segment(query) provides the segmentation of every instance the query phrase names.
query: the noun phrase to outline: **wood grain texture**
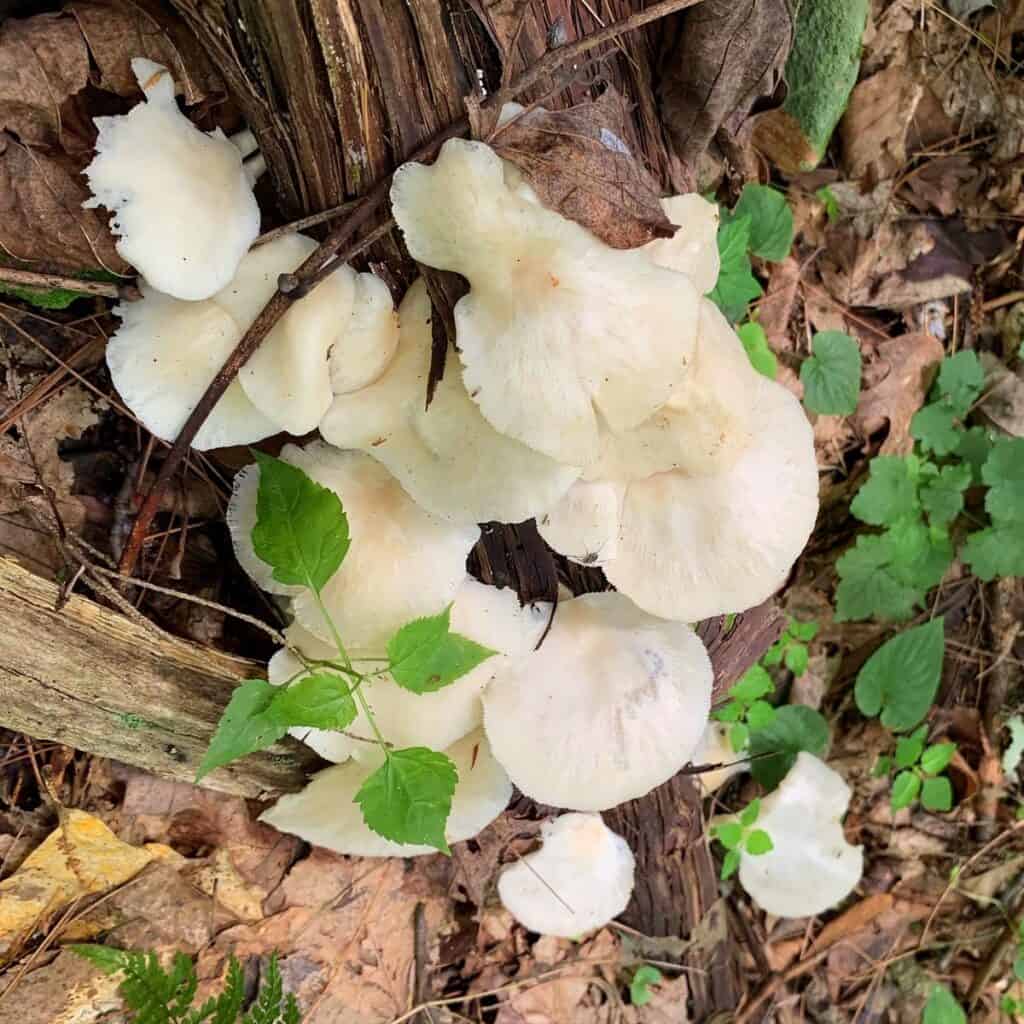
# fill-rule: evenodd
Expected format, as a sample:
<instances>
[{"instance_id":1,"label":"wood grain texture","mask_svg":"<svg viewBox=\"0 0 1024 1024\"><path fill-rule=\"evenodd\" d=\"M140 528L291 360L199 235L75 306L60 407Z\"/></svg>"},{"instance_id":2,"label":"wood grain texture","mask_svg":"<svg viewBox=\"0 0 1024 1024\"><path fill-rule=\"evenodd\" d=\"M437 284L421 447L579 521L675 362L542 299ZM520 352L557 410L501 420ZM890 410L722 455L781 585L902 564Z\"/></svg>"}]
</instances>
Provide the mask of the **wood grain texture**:
<instances>
[{"instance_id":1,"label":"wood grain texture","mask_svg":"<svg viewBox=\"0 0 1024 1024\"><path fill-rule=\"evenodd\" d=\"M191 644L140 624L76 594L60 607L60 587L32 574L9 559L0 559L0 725L36 738L56 741L99 755L119 760L168 778L191 782L220 716L238 682L262 671L256 664ZM319 760L302 744L289 740L267 751L251 756L210 774L203 785L245 797L266 797L300 788Z\"/></svg>"}]
</instances>

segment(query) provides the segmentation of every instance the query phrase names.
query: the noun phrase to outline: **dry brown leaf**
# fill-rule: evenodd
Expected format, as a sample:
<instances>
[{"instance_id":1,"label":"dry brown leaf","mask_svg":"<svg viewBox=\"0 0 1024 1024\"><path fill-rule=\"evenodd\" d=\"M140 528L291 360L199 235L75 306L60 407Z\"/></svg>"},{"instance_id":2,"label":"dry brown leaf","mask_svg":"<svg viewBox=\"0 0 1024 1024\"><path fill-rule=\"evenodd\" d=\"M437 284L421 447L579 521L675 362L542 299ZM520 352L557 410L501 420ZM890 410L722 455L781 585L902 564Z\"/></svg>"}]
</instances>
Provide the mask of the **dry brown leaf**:
<instances>
[{"instance_id":1,"label":"dry brown leaf","mask_svg":"<svg viewBox=\"0 0 1024 1024\"><path fill-rule=\"evenodd\" d=\"M870 173L875 180L888 178L903 168L907 157L907 135L924 92L924 86L905 67L893 66L859 83L853 91L839 127L843 148L843 165L848 176L857 179Z\"/></svg>"},{"instance_id":2,"label":"dry brown leaf","mask_svg":"<svg viewBox=\"0 0 1024 1024\"><path fill-rule=\"evenodd\" d=\"M791 256L780 262L772 265L769 280L765 293L758 303L758 321L764 330L771 348L776 352L794 351L796 347L789 327L794 311L800 279L800 264Z\"/></svg>"},{"instance_id":3,"label":"dry brown leaf","mask_svg":"<svg viewBox=\"0 0 1024 1024\"><path fill-rule=\"evenodd\" d=\"M641 1007L630 1006L625 1008L621 1019L632 1024L689 1024L690 1018L688 1011L689 987L684 974L671 979L667 978L650 989L651 1000Z\"/></svg>"},{"instance_id":4,"label":"dry brown leaf","mask_svg":"<svg viewBox=\"0 0 1024 1024\"><path fill-rule=\"evenodd\" d=\"M987 419L1007 434L1014 437L1024 437L1024 378L1018 373L1012 372L1001 362L989 353L983 353L981 358L986 371L986 394L980 405L980 409Z\"/></svg>"},{"instance_id":5,"label":"dry brown leaf","mask_svg":"<svg viewBox=\"0 0 1024 1024\"><path fill-rule=\"evenodd\" d=\"M855 904L837 918L827 924L822 930L813 943L810 952L814 953L834 945L839 941L869 925L874 918L883 913L892 909L895 903L895 897L887 893L876 893Z\"/></svg>"},{"instance_id":6,"label":"dry brown leaf","mask_svg":"<svg viewBox=\"0 0 1024 1024\"><path fill-rule=\"evenodd\" d=\"M944 357L944 346L930 334L914 333L895 338L878 346L877 357L871 368L873 380L862 392L852 422L865 437L875 433L888 423L889 431L881 450L883 454L907 455L914 445L909 433L911 420L923 404L931 382L932 370Z\"/></svg>"},{"instance_id":7,"label":"dry brown leaf","mask_svg":"<svg viewBox=\"0 0 1024 1024\"><path fill-rule=\"evenodd\" d=\"M658 184L638 159L631 154L623 140L629 109L623 97L610 87L596 100L559 111L534 110L503 128L492 138L496 151L519 168L546 207L586 227L607 244L618 249L634 248L660 237L671 237L673 230L660 205Z\"/></svg>"},{"instance_id":8,"label":"dry brown leaf","mask_svg":"<svg viewBox=\"0 0 1024 1024\"><path fill-rule=\"evenodd\" d=\"M20 981L9 1005L10 1014L5 1013L6 1008L0 1003L0 1020L5 1024L95 1024L122 1019L118 1014L124 1004L117 991L123 979L118 975L109 975L74 953L63 951L52 962L31 971Z\"/></svg>"}]
</instances>

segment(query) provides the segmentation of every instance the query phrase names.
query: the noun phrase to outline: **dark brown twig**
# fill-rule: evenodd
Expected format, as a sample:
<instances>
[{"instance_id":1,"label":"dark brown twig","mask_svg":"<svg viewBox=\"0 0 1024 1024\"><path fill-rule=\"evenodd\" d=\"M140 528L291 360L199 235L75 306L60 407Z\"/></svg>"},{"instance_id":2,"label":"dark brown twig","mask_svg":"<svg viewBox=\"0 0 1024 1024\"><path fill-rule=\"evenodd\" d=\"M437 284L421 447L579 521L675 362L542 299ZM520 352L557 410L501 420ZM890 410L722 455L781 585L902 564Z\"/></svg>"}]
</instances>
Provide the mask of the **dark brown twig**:
<instances>
[{"instance_id":1,"label":"dark brown twig","mask_svg":"<svg viewBox=\"0 0 1024 1024\"><path fill-rule=\"evenodd\" d=\"M140 508L120 560L119 571L126 575L132 574L142 548L148 528L159 507L162 493L182 462L200 428L237 374L292 303L303 296L325 277L350 259L363 243L341 250L352 236L369 221L387 198L392 177L390 173L374 185L353 210L352 215L335 228L311 256L292 274L282 275L278 290L254 321L211 383L180 431ZM488 97L481 106L500 108L516 96L532 87L559 68L580 58L593 48L613 41L617 37L696 4L702 0L660 0L647 8L574 42L552 50L508 85ZM448 139L465 134L469 128L469 117L463 117L451 124L407 159L419 161L430 156Z\"/></svg>"}]
</instances>

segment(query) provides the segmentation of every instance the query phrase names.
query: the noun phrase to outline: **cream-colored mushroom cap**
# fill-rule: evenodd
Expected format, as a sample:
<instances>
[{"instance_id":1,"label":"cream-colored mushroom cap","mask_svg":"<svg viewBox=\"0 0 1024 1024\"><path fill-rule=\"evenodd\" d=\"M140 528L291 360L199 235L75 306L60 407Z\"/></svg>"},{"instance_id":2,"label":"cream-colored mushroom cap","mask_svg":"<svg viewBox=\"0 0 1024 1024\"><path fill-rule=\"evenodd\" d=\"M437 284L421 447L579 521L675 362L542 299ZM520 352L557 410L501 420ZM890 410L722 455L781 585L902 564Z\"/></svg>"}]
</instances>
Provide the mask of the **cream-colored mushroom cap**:
<instances>
[{"instance_id":1,"label":"cream-colored mushroom cap","mask_svg":"<svg viewBox=\"0 0 1024 1024\"><path fill-rule=\"evenodd\" d=\"M657 619L641 611L621 594L599 593L576 598L559 605L551 629L538 651L503 662L484 694L485 727L495 753L521 791L538 802L575 810L602 810L640 796L669 779L690 760L708 721L713 670L703 644L688 625Z\"/></svg>"},{"instance_id":2,"label":"cream-colored mushroom cap","mask_svg":"<svg viewBox=\"0 0 1024 1024\"><path fill-rule=\"evenodd\" d=\"M863 874L863 849L847 843L841 823L851 797L850 788L839 774L811 754L800 752L792 768L775 791L762 799L756 827L768 833L775 847L769 853L757 856L741 853L739 877L742 886L763 910L780 917L804 917L821 913L837 905L853 891Z\"/></svg>"},{"instance_id":3,"label":"cream-colored mushroom cap","mask_svg":"<svg viewBox=\"0 0 1024 1024\"><path fill-rule=\"evenodd\" d=\"M366 680L360 688L384 736L397 747L423 746L443 750L482 724L481 695L504 657L523 655L534 649L550 619L551 604L521 605L514 590L490 587L469 578L458 588L451 611L450 629L498 653L451 684L431 693L416 694L403 689L388 675ZM328 760L340 762L352 757L365 760L376 756L374 745L359 741L373 736L371 725L361 709L345 734L318 729L296 728L289 731ZM337 658L336 650L294 623L286 633L289 643L311 659ZM268 666L268 680L278 686L294 678L303 665L287 647L274 654Z\"/></svg>"},{"instance_id":4,"label":"cream-colored mushroom cap","mask_svg":"<svg viewBox=\"0 0 1024 1024\"><path fill-rule=\"evenodd\" d=\"M729 740L729 725L715 720L709 722L698 748L693 754L692 761L694 765L720 765L723 766L702 772L694 776L705 796L714 793L734 777L748 771L748 763L743 760L743 756L734 751Z\"/></svg>"},{"instance_id":5,"label":"cream-colored mushroom cap","mask_svg":"<svg viewBox=\"0 0 1024 1024\"><path fill-rule=\"evenodd\" d=\"M638 425L664 403L684 375L695 342L698 294L687 277L656 266L642 251L610 249L578 225L518 194L506 181L503 161L483 143L449 140L432 167L408 163L397 171L392 188L393 211L411 254L422 263L464 274L472 288L454 310L465 388L495 429L565 464L584 466L598 458L600 430L623 431Z\"/></svg>"},{"instance_id":6,"label":"cream-colored mushroom cap","mask_svg":"<svg viewBox=\"0 0 1024 1024\"><path fill-rule=\"evenodd\" d=\"M218 130L204 134L181 113L175 101L173 79L165 67L138 57L131 64L146 98L126 115L95 118L97 129L96 156L84 172L94 197L82 205L89 207L103 206L113 212L112 231L119 236L116 249L154 287L171 296L193 301L208 298L228 283L259 231L260 213L238 149Z\"/></svg>"},{"instance_id":7,"label":"cream-colored mushroom cap","mask_svg":"<svg viewBox=\"0 0 1024 1024\"><path fill-rule=\"evenodd\" d=\"M581 480L574 484L560 501L545 513L537 517L538 532L553 549L571 560L587 566L602 566L613 559L617 551L622 502L626 484L604 480Z\"/></svg>"},{"instance_id":8,"label":"cream-colored mushroom cap","mask_svg":"<svg viewBox=\"0 0 1024 1024\"><path fill-rule=\"evenodd\" d=\"M557 502L579 475L579 470L558 463L493 429L467 394L455 359L451 357L429 407L424 403L431 356L431 302L423 280L414 283L400 306L400 350L375 384L336 398L320 425L322 435L336 446L361 448L388 467L413 499L430 513L452 522L466 524L491 521L518 522L534 517Z\"/></svg>"},{"instance_id":9,"label":"cream-colored mushroom cap","mask_svg":"<svg viewBox=\"0 0 1024 1024\"><path fill-rule=\"evenodd\" d=\"M378 379L394 357L399 341L398 316L388 287L381 279L370 273L359 273L355 278L351 318L340 342L333 346L329 364L332 393L339 394L353 392L365 387Z\"/></svg>"},{"instance_id":10,"label":"cream-colored mushroom cap","mask_svg":"<svg viewBox=\"0 0 1024 1024\"><path fill-rule=\"evenodd\" d=\"M720 258L717 241L717 235L720 217L717 204L706 200L696 192L662 199L661 205L666 217L679 228L671 238L654 240L646 245L643 249L657 265L685 274L690 278L701 295L706 295L714 289L720 272Z\"/></svg>"},{"instance_id":11,"label":"cream-colored mushroom cap","mask_svg":"<svg viewBox=\"0 0 1024 1024\"><path fill-rule=\"evenodd\" d=\"M607 828L598 814L569 813L545 823L542 829L542 846L503 871L498 881L499 896L504 907L527 929L546 935L573 938L604 926L626 909L634 886L635 861L625 840Z\"/></svg>"},{"instance_id":12,"label":"cream-colored mushroom cap","mask_svg":"<svg viewBox=\"0 0 1024 1024\"><path fill-rule=\"evenodd\" d=\"M342 854L367 857L423 855L438 852L429 846L393 843L369 829L354 798L366 779L384 761L379 749L373 762L355 760L329 768L317 774L301 792L284 796L271 808L262 814L260 820L283 832L294 834L308 842ZM474 837L501 813L512 796L512 787L507 776L495 759L482 732L476 732L464 738L445 751L457 768L458 780L446 829L449 844Z\"/></svg>"}]
</instances>

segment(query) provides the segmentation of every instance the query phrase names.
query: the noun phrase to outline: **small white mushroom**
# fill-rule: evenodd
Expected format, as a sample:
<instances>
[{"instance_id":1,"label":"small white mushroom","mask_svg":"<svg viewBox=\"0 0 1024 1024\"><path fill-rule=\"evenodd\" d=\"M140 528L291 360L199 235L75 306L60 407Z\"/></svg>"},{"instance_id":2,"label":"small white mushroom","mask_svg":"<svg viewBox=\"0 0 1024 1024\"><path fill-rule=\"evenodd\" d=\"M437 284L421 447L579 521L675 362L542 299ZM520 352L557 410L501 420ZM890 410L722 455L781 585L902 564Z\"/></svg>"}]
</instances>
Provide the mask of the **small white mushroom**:
<instances>
[{"instance_id":1,"label":"small white mushroom","mask_svg":"<svg viewBox=\"0 0 1024 1024\"><path fill-rule=\"evenodd\" d=\"M399 342L398 316L388 287L381 279L369 273L356 274L351 319L341 342L332 348L329 364L332 394L346 394L368 386L378 379L393 359Z\"/></svg>"},{"instance_id":2,"label":"small white mushroom","mask_svg":"<svg viewBox=\"0 0 1024 1024\"><path fill-rule=\"evenodd\" d=\"M527 929L546 935L573 938L604 926L626 909L634 886L635 859L625 840L607 828L598 814L569 813L545 823L542 828L542 846L503 871L498 881L498 891L503 906Z\"/></svg>"},{"instance_id":3,"label":"small white mushroom","mask_svg":"<svg viewBox=\"0 0 1024 1024\"><path fill-rule=\"evenodd\" d=\"M576 810L601 810L642 795L670 778L691 759L706 725L710 709L712 670L708 655L696 634L685 624L657 619L641 611L620 593L598 593L579 597L559 605L551 630L538 651L501 663L484 695L485 727L496 756L522 791L538 802Z\"/></svg>"},{"instance_id":4,"label":"small white mushroom","mask_svg":"<svg viewBox=\"0 0 1024 1024\"><path fill-rule=\"evenodd\" d=\"M762 909L779 917L805 917L821 913L837 905L853 891L863 874L863 848L850 845L845 837L841 821L849 805L851 790L843 778L819 759L806 752L800 752L792 768L776 790L762 799L756 827L765 831L772 839L773 849L762 856L741 852L739 878L742 886Z\"/></svg>"},{"instance_id":5,"label":"small white mushroom","mask_svg":"<svg viewBox=\"0 0 1024 1024\"><path fill-rule=\"evenodd\" d=\"M336 765L317 774L301 792L284 796L271 808L261 815L260 820L283 832L294 834L310 843L342 854L369 857L425 855L438 852L429 846L393 843L369 829L354 798L365 780L383 761L383 755L377 747L375 756L368 760ZM449 844L474 837L501 813L512 797L512 787L507 776L493 756L481 731L464 738L445 751L457 768L458 780L446 829Z\"/></svg>"},{"instance_id":6,"label":"small white mushroom","mask_svg":"<svg viewBox=\"0 0 1024 1024\"><path fill-rule=\"evenodd\" d=\"M398 352L380 378L372 385L336 397L319 427L326 440L341 447L362 449L387 466L419 506L448 521L465 524L490 521L519 522L533 517L556 503L580 473L494 430L467 394L456 363L451 359L442 380L438 383L429 409L425 401L431 354L431 303L422 279L411 287L400 307L400 338Z\"/></svg>"},{"instance_id":7,"label":"small white mushroom","mask_svg":"<svg viewBox=\"0 0 1024 1024\"><path fill-rule=\"evenodd\" d=\"M661 204L666 217L679 228L671 238L654 240L642 248L657 265L688 275L700 294L705 295L714 289L720 272L720 257L717 242L717 235L720 217L717 204L706 200L700 194L692 193L662 199Z\"/></svg>"},{"instance_id":8,"label":"small white mushroom","mask_svg":"<svg viewBox=\"0 0 1024 1024\"><path fill-rule=\"evenodd\" d=\"M181 113L175 100L173 79L167 69L144 58L135 58L131 65L146 98L126 115L94 119L99 131L95 157L84 172L94 197L82 205L89 207L103 206L114 213L111 226L118 239L116 249L152 286L169 295L188 300L206 299L228 283L259 231L260 213L238 148L218 129L206 135Z\"/></svg>"},{"instance_id":9,"label":"small white mushroom","mask_svg":"<svg viewBox=\"0 0 1024 1024\"><path fill-rule=\"evenodd\" d=\"M688 278L656 266L643 251L610 249L578 225L522 196L507 183L503 161L483 143L449 140L431 167L408 163L397 171L392 188L393 211L411 253L418 261L467 276L472 290L454 309L465 388L495 429L567 465L585 466L598 458L600 431L620 432L637 426L666 401L685 374L696 336L698 294Z\"/></svg>"},{"instance_id":10,"label":"small white mushroom","mask_svg":"<svg viewBox=\"0 0 1024 1024\"><path fill-rule=\"evenodd\" d=\"M711 795L723 786L734 777L748 771L748 763L742 760L743 755L735 753L729 740L729 726L722 722L712 720L708 724L698 748L692 757L693 765L722 765L694 776L704 795Z\"/></svg>"},{"instance_id":11,"label":"small white mushroom","mask_svg":"<svg viewBox=\"0 0 1024 1024\"><path fill-rule=\"evenodd\" d=\"M343 564L323 589L322 598L349 649L379 656L395 631L414 618L437 614L452 602L461 583L466 579L466 557L480 535L476 527L452 526L419 509L382 465L360 452L342 451L317 441L304 448L285 446L280 457L302 469L309 477L338 494L348 519L351 544ZM255 507L258 490L258 467L250 466L240 473L229 507L228 520L238 561L264 590L294 595L294 615L303 628L327 642L332 638L314 598L307 590L279 585L252 549L251 531L256 519Z\"/></svg>"}]
</instances>

